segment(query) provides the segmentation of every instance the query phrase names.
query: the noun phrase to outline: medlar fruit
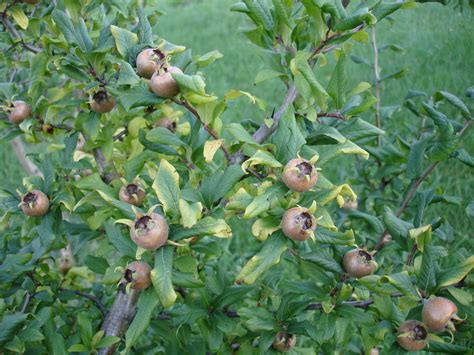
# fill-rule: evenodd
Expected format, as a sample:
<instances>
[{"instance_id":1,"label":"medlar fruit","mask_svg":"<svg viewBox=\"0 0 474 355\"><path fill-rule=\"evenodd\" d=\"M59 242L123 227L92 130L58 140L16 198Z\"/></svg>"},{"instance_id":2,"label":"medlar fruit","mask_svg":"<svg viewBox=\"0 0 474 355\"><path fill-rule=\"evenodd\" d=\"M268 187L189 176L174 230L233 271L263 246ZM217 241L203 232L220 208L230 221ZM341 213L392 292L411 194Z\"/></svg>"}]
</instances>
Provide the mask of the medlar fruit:
<instances>
[{"instance_id":1,"label":"medlar fruit","mask_svg":"<svg viewBox=\"0 0 474 355\"><path fill-rule=\"evenodd\" d=\"M143 203L145 196L145 191L136 184L132 183L121 187L119 193L119 199L123 202L124 202L137 206L141 206Z\"/></svg>"},{"instance_id":2,"label":"medlar fruit","mask_svg":"<svg viewBox=\"0 0 474 355\"><path fill-rule=\"evenodd\" d=\"M303 241L308 239L316 228L317 223L315 218L311 214L308 209L301 207L295 207L286 211L283 216L282 221L282 229L284 234L289 238L296 241Z\"/></svg>"},{"instance_id":3,"label":"medlar fruit","mask_svg":"<svg viewBox=\"0 0 474 355\"><path fill-rule=\"evenodd\" d=\"M159 50L148 48L139 53L136 59L136 66L139 77L140 76L149 80L155 72L159 67L162 64L161 61L165 56Z\"/></svg>"},{"instance_id":4,"label":"medlar fruit","mask_svg":"<svg viewBox=\"0 0 474 355\"><path fill-rule=\"evenodd\" d=\"M408 320L401 324L397 332L397 341L399 345L403 348L408 351L418 351L424 348L427 344L427 340L428 332L424 324L416 320Z\"/></svg>"},{"instance_id":5,"label":"medlar fruit","mask_svg":"<svg viewBox=\"0 0 474 355\"><path fill-rule=\"evenodd\" d=\"M42 216L47 213L49 206L49 200L47 196L42 191L36 190L32 190L32 191L23 196L21 206L22 211L27 215L33 217Z\"/></svg>"},{"instance_id":6,"label":"medlar fruit","mask_svg":"<svg viewBox=\"0 0 474 355\"><path fill-rule=\"evenodd\" d=\"M174 120L165 117L158 120L155 125L157 126L155 127L160 127L165 128L174 133L174 131L175 133L177 128L177 124Z\"/></svg>"},{"instance_id":7,"label":"medlar fruit","mask_svg":"<svg viewBox=\"0 0 474 355\"><path fill-rule=\"evenodd\" d=\"M342 208L345 210L357 210L358 208L358 201L356 200L346 200L344 203Z\"/></svg>"},{"instance_id":8,"label":"medlar fruit","mask_svg":"<svg viewBox=\"0 0 474 355\"><path fill-rule=\"evenodd\" d=\"M155 213L138 217L135 220L130 230L131 239L139 246L148 250L155 250L165 244L168 238L168 225L164 217Z\"/></svg>"},{"instance_id":9,"label":"medlar fruit","mask_svg":"<svg viewBox=\"0 0 474 355\"><path fill-rule=\"evenodd\" d=\"M15 124L19 124L31 115L31 109L29 105L25 102L20 100L12 102L12 107L9 113L8 117L10 121L11 122Z\"/></svg>"},{"instance_id":10,"label":"medlar fruit","mask_svg":"<svg viewBox=\"0 0 474 355\"><path fill-rule=\"evenodd\" d=\"M296 336L293 334L288 333L284 332L279 332L275 337L272 345L274 349L275 349L282 352L287 352L293 348L296 344Z\"/></svg>"},{"instance_id":11,"label":"medlar fruit","mask_svg":"<svg viewBox=\"0 0 474 355\"><path fill-rule=\"evenodd\" d=\"M180 91L178 84L173 78L171 74L184 74L178 67L171 66L163 73L155 72L151 78L149 85L150 90L154 92L158 96L165 98L172 98L177 95Z\"/></svg>"},{"instance_id":12,"label":"medlar fruit","mask_svg":"<svg viewBox=\"0 0 474 355\"><path fill-rule=\"evenodd\" d=\"M98 113L105 113L109 112L114 108L116 103L114 98L108 94L105 90L100 90L90 97L90 106L92 110Z\"/></svg>"},{"instance_id":13,"label":"medlar fruit","mask_svg":"<svg viewBox=\"0 0 474 355\"><path fill-rule=\"evenodd\" d=\"M441 297L435 297L430 299L424 304L422 312L422 318L424 323L430 331L438 333L443 331L447 327L450 329L454 330L454 326L452 323L451 319L458 319L456 312L458 311L457 307L451 300Z\"/></svg>"},{"instance_id":14,"label":"medlar fruit","mask_svg":"<svg viewBox=\"0 0 474 355\"><path fill-rule=\"evenodd\" d=\"M151 268L146 262L138 261L130 263L125 271L124 278L127 283L131 283L131 287L136 290L141 290L145 289L149 287L151 282L150 275Z\"/></svg>"},{"instance_id":15,"label":"medlar fruit","mask_svg":"<svg viewBox=\"0 0 474 355\"><path fill-rule=\"evenodd\" d=\"M357 278L363 277L371 274L376 271L377 265L373 259L372 255L366 251L361 249L354 249L345 253L343 260L343 265L346 272L351 276Z\"/></svg>"},{"instance_id":16,"label":"medlar fruit","mask_svg":"<svg viewBox=\"0 0 474 355\"><path fill-rule=\"evenodd\" d=\"M285 166L283 172L282 180L287 187L292 190L298 192L302 192L307 191L315 185L317 181L318 175L317 171L312 163L306 160L300 158L296 158L289 161Z\"/></svg>"},{"instance_id":17,"label":"medlar fruit","mask_svg":"<svg viewBox=\"0 0 474 355\"><path fill-rule=\"evenodd\" d=\"M65 274L71 269L74 264L74 258L71 251L71 249L69 246L66 248L64 248L60 250L59 269L59 271L63 274Z\"/></svg>"}]
</instances>

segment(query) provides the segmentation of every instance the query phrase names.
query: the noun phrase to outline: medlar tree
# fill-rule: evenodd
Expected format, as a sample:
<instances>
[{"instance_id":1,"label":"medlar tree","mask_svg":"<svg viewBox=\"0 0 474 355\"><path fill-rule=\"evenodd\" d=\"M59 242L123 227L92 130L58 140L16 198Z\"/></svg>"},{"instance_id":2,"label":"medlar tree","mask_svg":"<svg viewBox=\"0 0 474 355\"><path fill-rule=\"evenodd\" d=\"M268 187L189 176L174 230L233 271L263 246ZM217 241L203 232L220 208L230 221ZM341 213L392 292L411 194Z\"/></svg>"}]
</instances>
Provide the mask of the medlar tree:
<instances>
[{"instance_id":1,"label":"medlar tree","mask_svg":"<svg viewBox=\"0 0 474 355\"><path fill-rule=\"evenodd\" d=\"M141 7L141 1L28 1L2 2L1 68L3 105L2 141L20 136L30 144L42 143L28 157L40 171L14 187L2 187L1 288L0 345L4 352L64 353L68 352L131 353L266 353L276 351L338 353L395 353L402 349L438 352L468 352L471 347L471 271L474 261L468 240L446 237L442 219L424 224L423 211L431 201L451 198L417 190L436 166L451 156L472 164L472 157L461 148L462 136L473 122L468 106L451 93L440 92L411 109L426 122L417 141L398 136L397 159L392 160L392 143L379 138L385 131L361 118L378 101L365 81L350 88L346 68L351 46L366 42L377 23L400 9L411 8L415 3L364 2L347 7L348 1L243 0L231 8L245 15L252 26L243 33L260 49L266 66L255 78L255 84L272 79L285 87L286 94L276 108L248 92L232 89L221 98L207 91L201 70L223 56L218 50L201 56L151 33L157 14L154 3ZM374 154L380 166L405 169L410 184L398 184L393 205L387 204L384 210L368 202L364 210L351 212L357 231L337 222L341 206L355 206L358 192L342 181L331 181L324 173L343 154L367 159ZM258 108L261 116L250 122L235 122L229 102L241 98ZM458 109L466 123L441 113L440 102L448 102ZM326 62L335 62L328 83L319 74ZM371 182L362 187L361 202L370 201ZM417 199L416 212L408 208ZM424 160L431 164L423 171Z\"/></svg>"}]
</instances>

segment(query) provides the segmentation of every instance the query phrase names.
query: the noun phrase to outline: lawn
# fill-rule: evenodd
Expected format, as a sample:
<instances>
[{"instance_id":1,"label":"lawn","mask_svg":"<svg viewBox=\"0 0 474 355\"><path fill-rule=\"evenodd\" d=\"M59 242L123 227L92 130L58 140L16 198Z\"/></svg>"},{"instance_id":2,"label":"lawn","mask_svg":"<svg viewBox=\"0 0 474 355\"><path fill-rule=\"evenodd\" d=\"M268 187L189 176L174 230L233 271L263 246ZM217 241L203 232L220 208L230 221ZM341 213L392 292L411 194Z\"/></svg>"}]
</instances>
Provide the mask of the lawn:
<instances>
[{"instance_id":1,"label":"lawn","mask_svg":"<svg viewBox=\"0 0 474 355\"><path fill-rule=\"evenodd\" d=\"M382 75L391 73L405 67L409 70L401 79L384 82L382 89L382 106L399 105L410 89L422 90L429 94L439 90L447 90L463 98L466 88L474 84L474 13L470 8L464 12L434 3L427 3L414 10L399 11L395 14L393 23L386 20L378 28L377 34L379 47L388 44L396 44L404 48L404 55L387 50L381 53L380 60ZM257 48L248 42L238 30L245 24L244 15L228 11L234 0L173 1L169 0L159 8L167 13L159 19L153 30L170 41L193 49L193 54L203 54L216 49L224 53L224 58L205 70L208 88L220 95L231 89L246 90L268 101L270 106L278 106L282 99L283 87L276 81L271 81L255 87L252 82L263 65ZM448 193L464 197L463 205L448 210L435 209L432 213L447 213L447 218L458 228L466 233L472 229L472 221L468 220L464 211L466 205L472 197L473 175L468 168L458 162L439 166L434 178L442 181ZM0 146L0 154L4 167L0 172L1 181L10 185L17 184L22 172L14 163L15 159L8 144ZM244 101L236 102L234 109L226 113L225 120L262 119L261 113ZM349 69L351 81L372 81L371 68L351 63ZM372 52L370 45L358 44L353 47L353 53L371 60ZM400 110L387 122L382 123L386 129L408 114L407 110ZM466 139L468 152L474 154L474 136L472 132ZM321 77L323 82L328 78ZM372 119L369 114L366 119Z\"/></svg>"}]
</instances>

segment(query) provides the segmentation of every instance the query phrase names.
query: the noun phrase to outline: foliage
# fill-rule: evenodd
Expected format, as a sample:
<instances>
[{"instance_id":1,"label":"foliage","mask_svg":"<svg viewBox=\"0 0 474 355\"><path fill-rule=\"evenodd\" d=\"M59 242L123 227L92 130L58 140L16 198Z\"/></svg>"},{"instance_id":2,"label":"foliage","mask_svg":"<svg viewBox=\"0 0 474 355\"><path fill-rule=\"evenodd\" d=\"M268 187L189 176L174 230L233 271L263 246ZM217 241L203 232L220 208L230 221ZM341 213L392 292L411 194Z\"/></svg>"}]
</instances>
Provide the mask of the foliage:
<instances>
[{"instance_id":1,"label":"foliage","mask_svg":"<svg viewBox=\"0 0 474 355\"><path fill-rule=\"evenodd\" d=\"M223 57L218 50L200 56L153 34L151 29L160 14L151 4L143 8L135 2L61 1L32 6L14 2L0 4L4 31L1 37L2 82L0 88L6 115L12 101L20 99L29 103L34 115L17 126L3 119L0 124L2 141L21 135L30 144L44 143L45 149L31 156L43 176L29 176L14 188L2 188L1 308L0 345L7 352L85 352L115 348L147 353L208 352L270 353L275 334L282 331L297 335L295 353L312 352L369 353L375 346L388 353L401 351L396 342L396 328L406 319L421 319L421 301L433 295L452 298L467 320L459 325L452 345L445 333L430 338L430 352L469 352L472 323L472 242L467 235L459 236L445 218L424 220L425 211L434 203L457 204L460 198L446 195L442 186L420 187L438 165L456 159L472 167L473 158L463 147L462 135L472 123L471 104L444 90L431 94L410 92L403 103L416 116L404 130L384 131L379 122L372 124L359 116L374 109L383 123L395 109L381 106L378 83L403 75L404 70L381 77L376 74L374 82L348 86L347 64L352 47L367 42L379 22L417 4L376 2L344 7L340 1L243 0L230 9L249 18L244 35L260 49L266 66L257 76L254 83L277 79L287 92L277 108L250 93L232 87L222 98L207 90L202 69ZM156 48L185 73L172 75L182 93L169 101L149 92L146 80L135 74L136 57L144 48ZM147 211L165 215L171 230L168 244L155 251L147 251L133 244L126 223ZM314 241L296 242L285 237L279 225L284 211L297 205L307 207L318 220ZM290 191L280 180L284 164L297 156L316 162L319 177L314 189L300 193ZM357 244L374 250L379 267L376 274L356 279L344 273L342 257ZM141 293L123 286L123 269L138 258L152 265L151 287ZM25 218L18 207L21 194L34 189L44 191L50 199L49 213L39 218ZM361 166L357 176L348 181L329 181L324 172L348 154ZM261 120L228 123L222 115L231 115L234 100L244 100L260 109ZM136 207L119 200L119 188L133 181L146 191L145 205ZM91 111L88 98L104 88L118 103L112 112L101 114ZM112 334L107 320L113 314L127 330ZM329 81L324 80L320 74L327 62L335 62ZM130 306L138 310L130 325L122 310ZM169 129L156 125L163 118L171 119L177 128ZM398 44L377 49L399 51ZM359 210L348 208L358 198ZM75 266L63 267L73 259Z\"/></svg>"}]
</instances>

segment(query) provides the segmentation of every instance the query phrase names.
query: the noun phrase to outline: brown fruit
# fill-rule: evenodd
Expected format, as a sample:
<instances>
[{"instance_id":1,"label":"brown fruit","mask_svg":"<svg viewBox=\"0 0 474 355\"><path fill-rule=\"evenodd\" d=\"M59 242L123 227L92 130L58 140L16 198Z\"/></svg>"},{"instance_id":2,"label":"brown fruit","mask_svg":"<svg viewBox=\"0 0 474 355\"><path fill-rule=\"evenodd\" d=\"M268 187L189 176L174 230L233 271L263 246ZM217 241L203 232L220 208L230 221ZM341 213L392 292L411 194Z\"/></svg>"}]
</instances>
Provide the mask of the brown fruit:
<instances>
[{"instance_id":1,"label":"brown fruit","mask_svg":"<svg viewBox=\"0 0 474 355\"><path fill-rule=\"evenodd\" d=\"M161 118L155 123L156 127L160 127L165 128L174 133L175 132L176 132L177 127L177 123L173 120L169 118Z\"/></svg>"},{"instance_id":2,"label":"brown fruit","mask_svg":"<svg viewBox=\"0 0 474 355\"><path fill-rule=\"evenodd\" d=\"M379 349L374 347L374 348L371 349L369 353L369 355L379 355Z\"/></svg>"},{"instance_id":3,"label":"brown fruit","mask_svg":"<svg viewBox=\"0 0 474 355\"><path fill-rule=\"evenodd\" d=\"M182 74L183 72L177 67L170 66L167 71L161 74L157 72L154 73L150 80L149 85L150 90L154 92L158 96L165 98L171 98L179 94L180 90L177 82L173 78L171 74Z\"/></svg>"},{"instance_id":4,"label":"brown fruit","mask_svg":"<svg viewBox=\"0 0 474 355\"><path fill-rule=\"evenodd\" d=\"M17 124L21 124L20 123L31 115L31 109L29 105L25 102L20 100L12 102L12 108L8 116L10 122Z\"/></svg>"},{"instance_id":5,"label":"brown fruit","mask_svg":"<svg viewBox=\"0 0 474 355\"><path fill-rule=\"evenodd\" d=\"M429 330L436 333L441 332L447 327L451 329L455 329L450 320L454 318L457 319L456 312L458 311L457 307L453 302L448 299L441 297L435 297L430 299L424 304L422 312L422 318L424 323Z\"/></svg>"},{"instance_id":6,"label":"brown fruit","mask_svg":"<svg viewBox=\"0 0 474 355\"><path fill-rule=\"evenodd\" d=\"M64 248L60 250L61 258L60 256L59 263L59 271L64 274L65 274L71 269L74 264L74 258L71 251L70 247L69 246L66 248Z\"/></svg>"},{"instance_id":7,"label":"brown fruit","mask_svg":"<svg viewBox=\"0 0 474 355\"><path fill-rule=\"evenodd\" d=\"M294 191L301 192L307 191L315 185L317 181L318 175L317 171L312 163L306 160L300 158L296 158L289 161L285 166L283 172L282 180L288 188Z\"/></svg>"},{"instance_id":8,"label":"brown fruit","mask_svg":"<svg viewBox=\"0 0 474 355\"><path fill-rule=\"evenodd\" d=\"M343 264L346 271L350 276L358 278L366 276L371 274L376 271L377 266L373 260L373 256L364 250L358 249L353 249L345 254L343 260Z\"/></svg>"},{"instance_id":9,"label":"brown fruit","mask_svg":"<svg viewBox=\"0 0 474 355\"><path fill-rule=\"evenodd\" d=\"M131 263L130 263L125 271L124 278L127 283L131 283L133 289L137 290L141 290L145 289L149 287L151 282L150 276L151 268L146 262L136 261Z\"/></svg>"},{"instance_id":10,"label":"brown fruit","mask_svg":"<svg viewBox=\"0 0 474 355\"><path fill-rule=\"evenodd\" d=\"M346 200L343 205L343 209L348 210L357 210L358 206L358 204L357 200Z\"/></svg>"},{"instance_id":11,"label":"brown fruit","mask_svg":"<svg viewBox=\"0 0 474 355\"><path fill-rule=\"evenodd\" d=\"M149 80L162 63L164 56L159 50L149 48L144 50L140 52L136 59L136 66L139 77L140 76Z\"/></svg>"},{"instance_id":12,"label":"brown fruit","mask_svg":"<svg viewBox=\"0 0 474 355\"><path fill-rule=\"evenodd\" d=\"M408 351L418 351L424 348L427 344L427 338L428 332L424 324L416 320L408 320L401 324L397 332L397 341L399 345L403 348Z\"/></svg>"},{"instance_id":13,"label":"brown fruit","mask_svg":"<svg viewBox=\"0 0 474 355\"><path fill-rule=\"evenodd\" d=\"M164 217L155 213L139 217L134 221L130 231L131 239L139 246L148 250L155 250L165 244L168 238L168 225Z\"/></svg>"},{"instance_id":14,"label":"brown fruit","mask_svg":"<svg viewBox=\"0 0 474 355\"><path fill-rule=\"evenodd\" d=\"M316 219L309 213L308 209L301 207L295 207L286 211L283 216L282 221L282 229L284 234L289 238L296 241L302 241L306 240L310 237L312 232L316 229Z\"/></svg>"},{"instance_id":15,"label":"brown fruit","mask_svg":"<svg viewBox=\"0 0 474 355\"><path fill-rule=\"evenodd\" d=\"M141 206L143 203L145 196L145 191L136 184L129 184L121 187L119 194L119 199L124 202L137 206Z\"/></svg>"},{"instance_id":16,"label":"brown fruit","mask_svg":"<svg viewBox=\"0 0 474 355\"><path fill-rule=\"evenodd\" d=\"M90 97L90 101L89 102L92 110L98 113L105 113L109 112L114 108L116 103L114 98L108 94L105 90L100 90Z\"/></svg>"},{"instance_id":17,"label":"brown fruit","mask_svg":"<svg viewBox=\"0 0 474 355\"><path fill-rule=\"evenodd\" d=\"M296 344L296 336L293 334L288 333L284 332L279 332L275 337L272 345L274 349L275 349L282 352L287 352L291 350Z\"/></svg>"},{"instance_id":18,"label":"brown fruit","mask_svg":"<svg viewBox=\"0 0 474 355\"><path fill-rule=\"evenodd\" d=\"M41 191L37 190L33 190L22 197L22 201L21 208L24 213L29 216L33 217L42 216L47 213L49 206L49 201L47 196Z\"/></svg>"}]
</instances>

